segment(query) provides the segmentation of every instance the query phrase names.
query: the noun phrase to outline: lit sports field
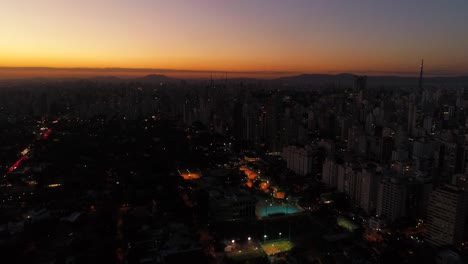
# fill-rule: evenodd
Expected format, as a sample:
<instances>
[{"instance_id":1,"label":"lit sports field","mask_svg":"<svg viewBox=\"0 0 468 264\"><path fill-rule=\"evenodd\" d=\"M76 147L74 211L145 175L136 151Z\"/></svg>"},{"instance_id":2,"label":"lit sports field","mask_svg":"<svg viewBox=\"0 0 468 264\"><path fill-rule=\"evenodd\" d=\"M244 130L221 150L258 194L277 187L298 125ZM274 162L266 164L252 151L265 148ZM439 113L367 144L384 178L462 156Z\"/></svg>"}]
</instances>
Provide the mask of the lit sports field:
<instances>
[{"instance_id":1,"label":"lit sports field","mask_svg":"<svg viewBox=\"0 0 468 264\"><path fill-rule=\"evenodd\" d=\"M270 256L276 254L290 251L294 246L293 243L288 240L275 240L277 241L268 242L262 245L262 247L265 253Z\"/></svg>"},{"instance_id":2,"label":"lit sports field","mask_svg":"<svg viewBox=\"0 0 468 264\"><path fill-rule=\"evenodd\" d=\"M344 228L351 232L357 229L359 227L349 219L348 219L344 217L337 217L337 223L339 226Z\"/></svg>"}]
</instances>

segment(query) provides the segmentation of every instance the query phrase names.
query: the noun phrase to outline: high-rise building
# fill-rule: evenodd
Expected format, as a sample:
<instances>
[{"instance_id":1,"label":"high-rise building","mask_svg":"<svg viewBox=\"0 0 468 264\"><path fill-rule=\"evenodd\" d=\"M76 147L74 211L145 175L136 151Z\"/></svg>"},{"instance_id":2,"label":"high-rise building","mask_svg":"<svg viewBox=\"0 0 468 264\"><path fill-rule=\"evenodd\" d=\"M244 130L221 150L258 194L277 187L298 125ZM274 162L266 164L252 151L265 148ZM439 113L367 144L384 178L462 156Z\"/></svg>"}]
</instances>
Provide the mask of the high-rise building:
<instances>
[{"instance_id":1,"label":"high-rise building","mask_svg":"<svg viewBox=\"0 0 468 264\"><path fill-rule=\"evenodd\" d=\"M266 127L265 134L265 141L269 150L272 151L281 151L282 147L281 136L280 122L281 106L281 99L279 94L274 93L271 97L267 99L265 106L265 129Z\"/></svg>"},{"instance_id":2,"label":"high-rise building","mask_svg":"<svg viewBox=\"0 0 468 264\"><path fill-rule=\"evenodd\" d=\"M460 243L462 240L465 228L468 205L468 193L465 191L452 185L444 185L431 193L427 215L427 231L426 240L432 244L437 246Z\"/></svg>"},{"instance_id":3,"label":"high-rise building","mask_svg":"<svg viewBox=\"0 0 468 264\"><path fill-rule=\"evenodd\" d=\"M430 135L434 131L433 118L430 116L426 116L423 121L423 126L426 133Z\"/></svg>"},{"instance_id":4,"label":"high-rise building","mask_svg":"<svg viewBox=\"0 0 468 264\"><path fill-rule=\"evenodd\" d=\"M416 127L416 121L417 117L416 112L417 114L417 108L415 103L413 102L409 102L408 107L408 125L407 132L408 130L408 135L413 136L414 136L415 131Z\"/></svg>"},{"instance_id":5,"label":"high-rise building","mask_svg":"<svg viewBox=\"0 0 468 264\"><path fill-rule=\"evenodd\" d=\"M331 187L337 187L337 180L338 182L337 175L337 166L336 162L332 159L327 158L324 162L322 168L322 181L326 186Z\"/></svg>"},{"instance_id":6,"label":"high-rise building","mask_svg":"<svg viewBox=\"0 0 468 264\"><path fill-rule=\"evenodd\" d=\"M356 100L358 104L361 104L366 95L367 80L367 76L357 76L355 79L354 84L354 88L357 95Z\"/></svg>"},{"instance_id":7,"label":"high-rise building","mask_svg":"<svg viewBox=\"0 0 468 264\"><path fill-rule=\"evenodd\" d=\"M380 216L385 216L388 220L393 221L402 217L405 216L406 206L407 187L405 180L400 177L394 176L384 180L380 183L378 195L377 210L377 214Z\"/></svg>"},{"instance_id":8,"label":"high-rise building","mask_svg":"<svg viewBox=\"0 0 468 264\"><path fill-rule=\"evenodd\" d=\"M360 207L365 211L369 213L375 211L377 206L378 190L382 175L380 172L376 171L376 168L367 168L362 170L360 174L361 182L360 203Z\"/></svg>"},{"instance_id":9,"label":"high-rise building","mask_svg":"<svg viewBox=\"0 0 468 264\"><path fill-rule=\"evenodd\" d=\"M242 102L238 99L236 99L234 103L233 112L233 134L236 139L242 139L243 133L243 110L243 106Z\"/></svg>"},{"instance_id":10,"label":"high-rise building","mask_svg":"<svg viewBox=\"0 0 468 264\"><path fill-rule=\"evenodd\" d=\"M288 168L294 172L299 175L304 176L312 172L313 157L311 149L307 147L300 147L292 145L283 147L282 156L286 162Z\"/></svg>"},{"instance_id":11,"label":"high-rise building","mask_svg":"<svg viewBox=\"0 0 468 264\"><path fill-rule=\"evenodd\" d=\"M361 179L359 174L360 170L359 164L349 163L345 163L344 182L344 192L350 197L351 201L354 206L358 206L360 202L361 184Z\"/></svg>"}]
</instances>

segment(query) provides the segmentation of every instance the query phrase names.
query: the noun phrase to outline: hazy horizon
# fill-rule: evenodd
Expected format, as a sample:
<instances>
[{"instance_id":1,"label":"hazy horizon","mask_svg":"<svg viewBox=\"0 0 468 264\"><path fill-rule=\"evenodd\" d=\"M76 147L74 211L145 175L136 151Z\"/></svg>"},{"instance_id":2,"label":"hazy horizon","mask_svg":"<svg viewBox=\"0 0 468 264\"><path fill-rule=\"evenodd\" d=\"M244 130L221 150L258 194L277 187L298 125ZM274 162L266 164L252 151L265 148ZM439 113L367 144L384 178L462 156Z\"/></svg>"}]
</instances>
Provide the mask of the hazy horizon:
<instances>
[{"instance_id":1,"label":"hazy horizon","mask_svg":"<svg viewBox=\"0 0 468 264\"><path fill-rule=\"evenodd\" d=\"M277 71L229 71L209 70L201 71L193 70L163 69L141 68L120 68L116 67L108 68L67 68L45 67L0 67L0 79L19 79L38 78L42 77L49 78L81 78L104 77L135 78L155 74L162 75L174 78L187 79L227 78L243 78L272 79L282 77L294 76L304 74L327 74L331 75L344 74L349 74L375 76L417 77L419 73L417 68L412 72L398 72L366 71L362 72L356 71L339 71L317 72L299 72ZM449 73L441 71L431 71L425 70L425 77L449 77L468 76L468 73Z\"/></svg>"}]
</instances>

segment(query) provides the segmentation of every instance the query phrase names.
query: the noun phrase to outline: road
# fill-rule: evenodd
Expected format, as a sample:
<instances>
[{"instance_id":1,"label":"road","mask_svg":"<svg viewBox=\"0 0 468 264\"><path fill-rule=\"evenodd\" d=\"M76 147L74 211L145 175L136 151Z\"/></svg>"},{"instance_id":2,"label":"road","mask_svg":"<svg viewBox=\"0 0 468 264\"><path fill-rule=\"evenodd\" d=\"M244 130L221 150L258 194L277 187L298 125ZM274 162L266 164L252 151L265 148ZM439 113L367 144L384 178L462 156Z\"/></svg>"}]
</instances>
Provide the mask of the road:
<instances>
[{"instance_id":1,"label":"road","mask_svg":"<svg viewBox=\"0 0 468 264\"><path fill-rule=\"evenodd\" d=\"M28 159L28 155L30 151L31 151L33 147L35 142L33 141L30 145L30 146L25 149L20 153L20 157L14 164L10 166L4 176L4 177L8 177L7 176L18 168L24 160ZM42 127L39 132L40 138L40 139L47 140L52 132L52 128Z\"/></svg>"}]
</instances>

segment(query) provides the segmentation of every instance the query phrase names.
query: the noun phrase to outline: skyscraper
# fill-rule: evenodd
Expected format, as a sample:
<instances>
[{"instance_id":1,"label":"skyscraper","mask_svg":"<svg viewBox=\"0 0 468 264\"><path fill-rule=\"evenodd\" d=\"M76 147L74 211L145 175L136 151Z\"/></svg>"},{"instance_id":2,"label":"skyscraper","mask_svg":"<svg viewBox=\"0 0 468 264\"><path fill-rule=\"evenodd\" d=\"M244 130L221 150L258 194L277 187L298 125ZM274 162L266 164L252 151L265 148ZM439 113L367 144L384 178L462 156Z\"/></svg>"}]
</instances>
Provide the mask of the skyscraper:
<instances>
[{"instance_id":1,"label":"skyscraper","mask_svg":"<svg viewBox=\"0 0 468 264\"><path fill-rule=\"evenodd\" d=\"M402 217L405 216L406 206L407 187L404 179L397 177L391 177L391 178L383 180L380 184L378 196L377 209L377 214L380 216L386 216L387 220L393 221Z\"/></svg>"},{"instance_id":2,"label":"skyscraper","mask_svg":"<svg viewBox=\"0 0 468 264\"><path fill-rule=\"evenodd\" d=\"M416 112L417 108L415 103L413 102L409 102L408 107L408 127L407 132L408 130L408 135L413 136L414 136L415 129L416 127L416 118L417 120Z\"/></svg>"},{"instance_id":3,"label":"skyscraper","mask_svg":"<svg viewBox=\"0 0 468 264\"><path fill-rule=\"evenodd\" d=\"M380 172L376 171L376 169L373 165L372 167L368 166L368 168L364 169L360 172L361 183L360 202L360 207L365 211L369 213L375 211L377 205L378 187L382 176Z\"/></svg>"},{"instance_id":4,"label":"skyscraper","mask_svg":"<svg viewBox=\"0 0 468 264\"><path fill-rule=\"evenodd\" d=\"M462 240L465 229L468 200L468 193L461 189L451 185L444 185L431 193L428 209L427 218L427 234L426 238L429 243L438 246L450 244L455 244L461 242Z\"/></svg>"}]
</instances>

